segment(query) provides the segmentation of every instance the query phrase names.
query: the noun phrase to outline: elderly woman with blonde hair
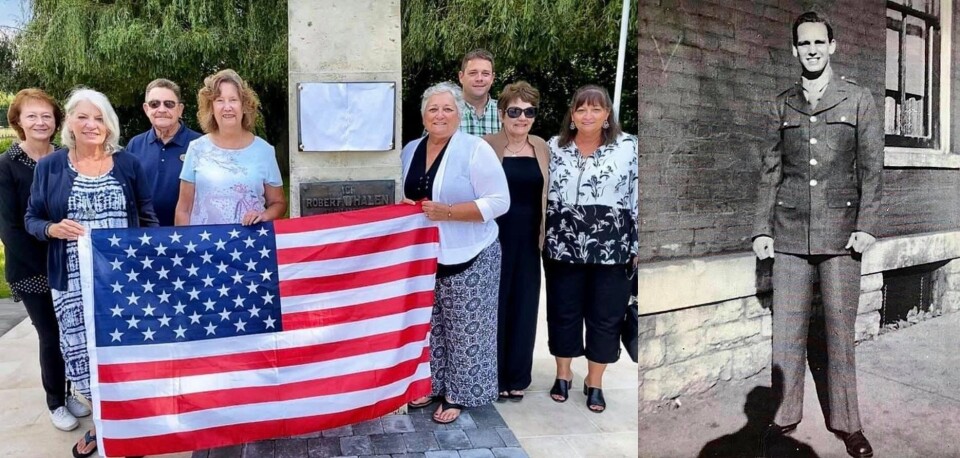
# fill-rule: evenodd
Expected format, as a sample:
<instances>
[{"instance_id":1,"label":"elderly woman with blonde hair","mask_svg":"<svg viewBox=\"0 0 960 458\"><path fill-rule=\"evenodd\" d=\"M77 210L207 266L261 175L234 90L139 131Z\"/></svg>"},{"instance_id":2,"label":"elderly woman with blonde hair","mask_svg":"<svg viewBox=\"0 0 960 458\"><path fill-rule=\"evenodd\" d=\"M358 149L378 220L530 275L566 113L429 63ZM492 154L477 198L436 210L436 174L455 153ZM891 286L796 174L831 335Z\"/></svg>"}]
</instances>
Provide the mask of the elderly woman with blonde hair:
<instances>
[{"instance_id":1,"label":"elderly woman with blonde hair","mask_svg":"<svg viewBox=\"0 0 960 458\"><path fill-rule=\"evenodd\" d=\"M249 225L281 218L285 213L287 205L282 186L282 181L274 147L253 133L260 103L256 94L234 70L226 69L207 77L198 94L198 118L205 135L191 142L187 150L181 174L180 194L175 215L175 225L232 224Z\"/></svg>"},{"instance_id":2,"label":"elderly woman with blonde hair","mask_svg":"<svg viewBox=\"0 0 960 458\"><path fill-rule=\"evenodd\" d=\"M430 340L431 353L432 395L409 403L412 408L428 407L435 397L442 401L432 417L435 422L444 424L454 422L465 408L479 406L492 402L497 396L497 305L501 263L501 255L496 218L509 210L510 197L504 172L492 148L478 137L459 132L460 114L464 107L460 88L450 83L441 83L427 89L422 97L422 120L428 135L407 144L401 152L403 193L406 203L420 202L426 216L437 223L440 235L440 248Z\"/></svg>"},{"instance_id":3,"label":"elderly woman with blonde hair","mask_svg":"<svg viewBox=\"0 0 960 458\"><path fill-rule=\"evenodd\" d=\"M64 147L42 158L36 166L25 221L27 231L41 241L50 241L47 253L47 274L60 331L60 345L65 363L66 376L77 392L90 399L90 376L79 269L77 239L92 229L157 226L158 222L153 209L148 178L137 159L119 148L119 120L107 97L102 93L86 88L73 90L65 106L66 117L61 136ZM73 448L73 455L79 457L91 456L97 448L95 430L90 429Z\"/></svg>"}]
</instances>

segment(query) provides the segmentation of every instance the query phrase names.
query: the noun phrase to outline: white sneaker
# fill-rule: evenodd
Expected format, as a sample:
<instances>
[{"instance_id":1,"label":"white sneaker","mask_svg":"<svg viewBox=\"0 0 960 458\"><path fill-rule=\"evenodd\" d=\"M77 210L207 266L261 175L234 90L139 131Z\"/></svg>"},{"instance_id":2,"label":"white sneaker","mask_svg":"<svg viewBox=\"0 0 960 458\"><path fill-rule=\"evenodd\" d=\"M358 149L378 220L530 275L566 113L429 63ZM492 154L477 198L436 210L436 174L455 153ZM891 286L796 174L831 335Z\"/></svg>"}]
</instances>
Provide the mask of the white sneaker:
<instances>
[{"instance_id":1,"label":"white sneaker","mask_svg":"<svg viewBox=\"0 0 960 458\"><path fill-rule=\"evenodd\" d=\"M91 414L90 408L75 396L71 395L66 397L65 405L67 409L74 417L80 418L88 416Z\"/></svg>"},{"instance_id":2,"label":"white sneaker","mask_svg":"<svg viewBox=\"0 0 960 458\"><path fill-rule=\"evenodd\" d=\"M68 410L64 405L49 413L50 414L50 418L53 425L58 429L64 431L70 431L76 429L79 425L79 421Z\"/></svg>"}]
</instances>

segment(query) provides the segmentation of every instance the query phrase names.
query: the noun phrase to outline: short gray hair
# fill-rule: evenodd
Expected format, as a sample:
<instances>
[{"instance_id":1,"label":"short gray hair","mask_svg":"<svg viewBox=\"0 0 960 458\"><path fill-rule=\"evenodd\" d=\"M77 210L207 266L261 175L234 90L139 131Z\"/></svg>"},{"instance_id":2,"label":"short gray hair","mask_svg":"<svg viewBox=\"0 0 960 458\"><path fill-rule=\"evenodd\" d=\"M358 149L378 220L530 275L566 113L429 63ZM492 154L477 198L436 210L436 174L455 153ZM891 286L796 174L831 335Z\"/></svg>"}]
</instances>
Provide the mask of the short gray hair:
<instances>
[{"instance_id":1,"label":"short gray hair","mask_svg":"<svg viewBox=\"0 0 960 458\"><path fill-rule=\"evenodd\" d=\"M428 99L433 96L442 93L447 92L451 94L455 101L455 104L458 112L458 116L462 114L465 108L465 103L462 94L462 90L459 86L448 81L445 81L431 86L424 91L421 101L421 117L425 114L426 107Z\"/></svg>"},{"instance_id":2,"label":"short gray hair","mask_svg":"<svg viewBox=\"0 0 960 458\"><path fill-rule=\"evenodd\" d=\"M61 133L61 144L70 149L76 149L76 141L70 127L72 118L75 113L78 104L83 101L89 102L100 110L107 133L104 149L107 154L113 154L120 149L119 145L120 129L118 117L109 100L103 93L84 87L78 87L72 91L65 105L66 118Z\"/></svg>"},{"instance_id":3,"label":"short gray hair","mask_svg":"<svg viewBox=\"0 0 960 458\"><path fill-rule=\"evenodd\" d=\"M181 94L181 90L179 86L171 80L163 78L159 78L152 81L147 85L144 96L145 102L149 95L150 91L156 88L162 88L167 89L173 92L176 97L178 102L182 100Z\"/></svg>"}]
</instances>

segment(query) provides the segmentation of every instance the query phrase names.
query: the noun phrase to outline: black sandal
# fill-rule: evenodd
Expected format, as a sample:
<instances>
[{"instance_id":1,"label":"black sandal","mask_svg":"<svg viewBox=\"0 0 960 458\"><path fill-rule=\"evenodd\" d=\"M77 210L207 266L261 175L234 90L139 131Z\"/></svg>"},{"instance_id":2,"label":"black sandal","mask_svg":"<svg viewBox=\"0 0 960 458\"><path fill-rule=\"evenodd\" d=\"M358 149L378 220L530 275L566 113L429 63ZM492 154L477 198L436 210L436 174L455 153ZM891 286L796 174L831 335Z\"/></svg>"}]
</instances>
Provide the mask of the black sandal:
<instances>
[{"instance_id":1,"label":"black sandal","mask_svg":"<svg viewBox=\"0 0 960 458\"><path fill-rule=\"evenodd\" d=\"M447 421L438 420L435 413L431 418L435 423L442 424L449 424L455 422L466 408L465 406L455 403L447 402L445 398L441 402L441 408L440 412L441 414L447 410L452 409L457 409L461 412L451 420Z\"/></svg>"},{"instance_id":2,"label":"black sandal","mask_svg":"<svg viewBox=\"0 0 960 458\"><path fill-rule=\"evenodd\" d=\"M601 413L605 411L606 405L604 398L603 393L601 388L589 387L584 383L584 395L587 397L586 404L589 410L594 413ZM590 408L591 406L602 407L599 409Z\"/></svg>"},{"instance_id":3,"label":"black sandal","mask_svg":"<svg viewBox=\"0 0 960 458\"><path fill-rule=\"evenodd\" d=\"M94 454L97 450L96 442L98 437L95 435L91 435L91 431L89 430L84 433L83 439L83 447L86 448L89 444L93 443L94 447L86 453L80 452L77 448L78 443L74 444L72 448L72 454L74 458L84 458L89 457Z\"/></svg>"},{"instance_id":4,"label":"black sandal","mask_svg":"<svg viewBox=\"0 0 960 458\"><path fill-rule=\"evenodd\" d=\"M428 400L424 402L420 403L409 402L407 405L409 409L421 409L427 407L431 405L435 402L435 398L433 397L428 397Z\"/></svg>"},{"instance_id":5,"label":"black sandal","mask_svg":"<svg viewBox=\"0 0 960 458\"><path fill-rule=\"evenodd\" d=\"M553 386L550 391L551 399L559 403L565 402L569 397L569 389L572 383L572 380L566 380L557 378ZM561 399L557 399L552 396L558 396L563 398Z\"/></svg>"}]
</instances>

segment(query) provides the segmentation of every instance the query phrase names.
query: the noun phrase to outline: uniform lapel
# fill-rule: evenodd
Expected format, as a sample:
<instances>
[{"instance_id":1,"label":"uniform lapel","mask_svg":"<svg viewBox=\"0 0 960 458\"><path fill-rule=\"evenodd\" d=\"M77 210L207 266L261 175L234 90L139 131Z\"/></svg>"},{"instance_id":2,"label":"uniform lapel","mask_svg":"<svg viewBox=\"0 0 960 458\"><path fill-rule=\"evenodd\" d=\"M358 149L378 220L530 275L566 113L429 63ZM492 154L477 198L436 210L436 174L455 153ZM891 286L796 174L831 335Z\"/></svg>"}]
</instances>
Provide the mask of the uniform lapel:
<instances>
[{"instance_id":1,"label":"uniform lapel","mask_svg":"<svg viewBox=\"0 0 960 458\"><path fill-rule=\"evenodd\" d=\"M810 115L810 108L808 103L804 97L803 97L801 84L798 81L790 90L785 100L786 104L796 110L806 115Z\"/></svg>"}]
</instances>

